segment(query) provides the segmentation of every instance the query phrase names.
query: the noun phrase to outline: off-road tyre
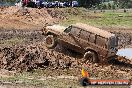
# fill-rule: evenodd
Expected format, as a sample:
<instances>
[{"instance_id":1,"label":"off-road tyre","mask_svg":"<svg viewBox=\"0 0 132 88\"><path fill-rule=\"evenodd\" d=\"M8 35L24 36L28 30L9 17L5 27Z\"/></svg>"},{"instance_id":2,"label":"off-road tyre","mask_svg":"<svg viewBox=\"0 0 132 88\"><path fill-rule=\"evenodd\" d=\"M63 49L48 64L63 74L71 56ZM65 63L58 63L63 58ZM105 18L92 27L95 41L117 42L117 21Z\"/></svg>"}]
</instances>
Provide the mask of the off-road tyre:
<instances>
[{"instance_id":1,"label":"off-road tyre","mask_svg":"<svg viewBox=\"0 0 132 88\"><path fill-rule=\"evenodd\" d=\"M98 57L96 53L92 51L87 51L84 55L84 59L89 60L89 62L98 63L99 62Z\"/></svg>"},{"instance_id":2,"label":"off-road tyre","mask_svg":"<svg viewBox=\"0 0 132 88\"><path fill-rule=\"evenodd\" d=\"M45 43L47 48L52 49L56 47L57 45L57 40L55 36L51 35L47 35L45 39Z\"/></svg>"}]
</instances>

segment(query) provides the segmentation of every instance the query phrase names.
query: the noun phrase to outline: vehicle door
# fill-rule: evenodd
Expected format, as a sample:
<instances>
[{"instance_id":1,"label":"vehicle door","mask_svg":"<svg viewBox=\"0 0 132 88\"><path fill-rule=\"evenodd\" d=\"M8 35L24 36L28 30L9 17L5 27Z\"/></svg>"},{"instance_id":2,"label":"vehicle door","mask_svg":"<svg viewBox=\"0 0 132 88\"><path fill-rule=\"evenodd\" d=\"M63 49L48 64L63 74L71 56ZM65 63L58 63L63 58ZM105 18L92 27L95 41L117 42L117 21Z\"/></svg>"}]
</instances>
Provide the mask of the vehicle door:
<instances>
[{"instance_id":1,"label":"vehicle door","mask_svg":"<svg viewBox=\"0 0 132 88\"><path fill-rule=\"evenodd\" d=\"M80 39L79 37L80 44L82 48L92 47L92 46L95 42L95 34L92 33L85 30L81 30L80 35Z\"/></svg>"},{"instance_id":2,"label":"vehicle door","mask_svg":"<svg viewBox=\"0 0 132 88\"><path fill-rule=\"evenodd\" d=\"M68 27L64 32L65 33L62 33L63 40L66 40L64 41L74 46L81 47L78 45L79 43L78 44L79 40L78 42L80 31L81 29L74 27L70 26L72 27Z\"/></svg>"}]
</instances>

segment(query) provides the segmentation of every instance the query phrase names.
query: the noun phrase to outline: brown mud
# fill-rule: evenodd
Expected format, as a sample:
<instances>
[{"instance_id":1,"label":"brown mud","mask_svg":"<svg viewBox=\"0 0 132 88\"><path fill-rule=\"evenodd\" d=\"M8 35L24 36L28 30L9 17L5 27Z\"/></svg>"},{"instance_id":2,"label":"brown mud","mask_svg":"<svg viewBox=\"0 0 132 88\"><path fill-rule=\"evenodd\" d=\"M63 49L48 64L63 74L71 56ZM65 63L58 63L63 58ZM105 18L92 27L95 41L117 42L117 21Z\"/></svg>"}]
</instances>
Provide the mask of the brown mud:
<instances>
[{"instance_id":1,"label":"brown mud","mask_svg":"<svg viewBox=\"0 0 132 88\"><path fill-rule=\"evenodd\" d=\"M75 53L77 52L70 51L64 48L59 45L54 49L47 49L45 45L45 37L46 36L42 35L41 29L46 23L50 24L54 24L58 22L60 21L58 20L63 20L68 19L66 15L70 13L76 15L80 13L77 9L69 9L65 11L61 10L51 9L34 9L30 8L24 9L16 7L8 7L4 8L0 8L0 69L5 69L11 71L23 72L24 71L31 71L35 69L44 68L46 71L47 76L50 73L54 75L60 75L65 69L68 70L70 75L79 76L81 75L80 70L85 63L83 62L85 61L80 54ZM90 74L91 77L99 78L104 79L104 78L109 79L115 78L126 79L132 79L132 67L131 60L127 60L126 58L122 57L118 57L117 60L110 61L108 65L103 65L91 63L88 62L86 65ZM118 36L119 40L119 48L130 47L132 47L132 30L124 28L125 29L116 28L101 28L107 30L108 29L108 31L112 32Z\"/></svg>"},{"instance_id":2,"label":"brown mud","mask_svg":"<svg viewBox=\"0 0 132 88\"><path fill-rule=\"evenodd\" d=\"M2 30L0 31L1 35L0 36L0 46L1 44L0 53L0 67L1 69L5 69L11 71L15 71L19 72L26 71L31 71L35 69L41 68L52 69L73 69L78 71L79 72L81 68L84 63L84 59L78 54L79 55L76 55L77 53L70 51L64 48L59 45L54 49L47 49L45 45L45 36L41 34L41 31L37 30L9 30L5 29L7 30ZM131 70L132 72L132 67L131 60L126 60L126 58L122 57L120 57L116 59L118 60L111 61L108 65L103 65L91 63L88 62L87 65L91 74L92 77L101 78L102 78L105 76L107 78L126 78L132 79L132 75ZM119 36L119 47L131 45L130 38L131 40L131 32L130 34L115 32L117 33L113 32ZM75 71L71 71L71 74L79 75L79 73L75 73L73 72ZM11 40L14 39L17 38L16 41ZM123 45L125 40L125 45ZM20 40L21 38L21 41L17 41ZM116 61L119 60L121 61ZM123 60L124 58L124 62Z\"/></svg>"}]
</instances>

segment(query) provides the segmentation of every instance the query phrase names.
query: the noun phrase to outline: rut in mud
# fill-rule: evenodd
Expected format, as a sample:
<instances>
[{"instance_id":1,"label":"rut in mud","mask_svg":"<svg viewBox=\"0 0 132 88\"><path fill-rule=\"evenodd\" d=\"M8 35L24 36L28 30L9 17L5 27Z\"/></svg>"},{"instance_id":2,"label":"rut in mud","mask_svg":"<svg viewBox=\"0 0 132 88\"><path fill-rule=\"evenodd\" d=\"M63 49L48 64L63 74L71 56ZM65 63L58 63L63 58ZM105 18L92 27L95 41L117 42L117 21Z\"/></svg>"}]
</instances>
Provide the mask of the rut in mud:
<instances>
[{"instance_id":1,"label":"rut in mud","mask_svg":"<svg viewBox=\"0 0 132 88\"><path fill-rule=\"evenodd\" d=\"M60 67L66 67L72 65L70 64L71 62L69 61L75 60L69 57L71 56L66 56L62 53L59 53L62 49L59 48L61 47L56 48L57 51L60 51L58 52L57 52L54 50L49 50L45 47L44 43L44 39L45 39L43 35L42 35L40 31L18 30L1 30L0 34L1 32L0 38L1 36L0 43L1 46L0 51L0 64L1 69L14 70L20 71L25 70L31 70L38 67L48 66L50 65L55 67L56 69L60 64ZM64 59L68 61L66 61L62 60ZM58 63L56 63L57 61L58 59ZM63 64L66 63L65 65ZM73 63L72 64L73 66Z\"/></svg>"}]
</instances>

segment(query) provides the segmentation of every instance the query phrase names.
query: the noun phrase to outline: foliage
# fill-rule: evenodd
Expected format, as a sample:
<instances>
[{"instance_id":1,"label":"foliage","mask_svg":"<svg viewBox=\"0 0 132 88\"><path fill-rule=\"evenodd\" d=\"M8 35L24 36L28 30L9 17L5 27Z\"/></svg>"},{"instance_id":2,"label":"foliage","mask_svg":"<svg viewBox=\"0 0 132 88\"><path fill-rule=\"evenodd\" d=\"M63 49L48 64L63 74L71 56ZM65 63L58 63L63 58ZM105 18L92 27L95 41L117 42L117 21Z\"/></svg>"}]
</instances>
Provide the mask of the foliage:
<instances>
[{"instance_id":1,"label":"foliage","mask_svg":"<svg viewBox=\"0 0 132 88\"><path fill-rule=\"evenodd\" d=\"M118 5L119 8L132 8L132 0L114 0Z\"/></svg>"}]
</instances>

